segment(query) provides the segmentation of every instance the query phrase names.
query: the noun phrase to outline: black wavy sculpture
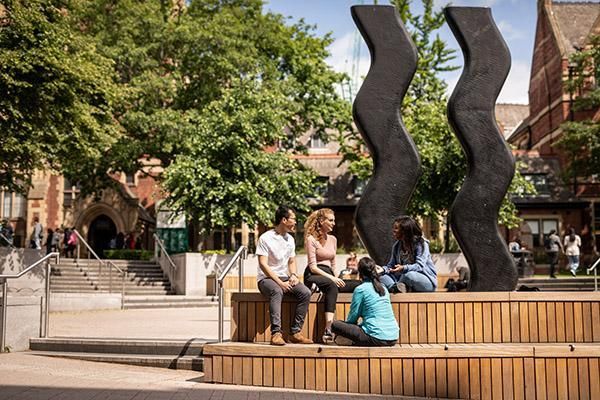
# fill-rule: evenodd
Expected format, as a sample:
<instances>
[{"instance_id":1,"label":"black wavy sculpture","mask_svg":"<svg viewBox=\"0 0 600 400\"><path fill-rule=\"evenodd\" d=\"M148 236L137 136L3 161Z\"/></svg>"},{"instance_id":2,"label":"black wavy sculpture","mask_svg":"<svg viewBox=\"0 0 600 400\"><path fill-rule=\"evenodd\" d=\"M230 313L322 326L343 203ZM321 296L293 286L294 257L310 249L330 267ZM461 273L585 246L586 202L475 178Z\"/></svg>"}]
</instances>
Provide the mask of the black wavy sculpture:
<instances>
[{"instance_id":1,"label":"black wavy sculpture","mask_svg":"<svg viewBox=\"0 0 600 400\"><path fill-rule=\"evenodd\" d=\"M359 236L372 258L380 265L387 263L393 242L391 230L394 217L404 213L421 172L419 155L413 141L407 133L400 115L401 104L416 69L417 59L417 51L394 6L353 6L351 10L352 16L368 46L371 56L371 66L353 105L354 120L371 153L374 165L374 172L358 204L355 215L355 223Z\"/></svg>"},{"instance_id":2,"label":"black wavy sculpture","mask_svg":"<svg viewBox=\"0 0 600 400\"><path fill-rule=\"evenodd\" d=\"M467 176L450 210L450 221L453 232L466 258L471 270L470 291L489 291L514 290L518 278L515 263L498 231L497 222L499 209L514 174L515 164L512 154L497 127L494 112L495 102L510 69L510 53L494 22L489 8L463 7L448 7L443 10L447 20L463 51L465 66L459 81L448 103L448 113L449 121L466 154L468 166Z\"/></svg>"}]
</instances>

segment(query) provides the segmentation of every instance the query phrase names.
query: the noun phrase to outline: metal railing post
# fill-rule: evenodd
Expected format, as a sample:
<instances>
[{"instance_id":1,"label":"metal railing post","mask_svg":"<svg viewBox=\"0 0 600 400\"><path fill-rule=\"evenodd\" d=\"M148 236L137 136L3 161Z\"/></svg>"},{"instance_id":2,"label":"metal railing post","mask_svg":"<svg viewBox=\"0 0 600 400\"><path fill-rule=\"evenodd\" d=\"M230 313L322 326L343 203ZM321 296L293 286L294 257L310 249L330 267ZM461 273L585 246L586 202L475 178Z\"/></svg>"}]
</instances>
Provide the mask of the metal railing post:
<instances>
[{"instance_id":1,"label":"metal railing post","mask_svg":"<svg viewBox=\"0 0 600 400\"><path fill-rule=\"evenodd\" d=\"M594 269L594 279L595 291L598 291L598 287L597 274L597 269Z\"/></svg>"},{"instance_id":2,"label":"metal railing post","mask_svg":"<svg viewBox=\"0 0 600 400\"><path fill-rule=\"evenodd\" d=\"M223 328L224 310L224 292L223 283L221 280L218 284L218 291L219 295L218 300L218 318L219 322L218 331L218 342L221 343L223 342L223 334L224 326Z\"/></svg>"},{"instance_id":3,"label":"metal railing post","mask_svg":"<svg viewBox=\"0 0 600 400\"><path fill-rule=\"evenodd\" d=\"M125 271L124 270L123 274L121 290L121 310L125 309L124 308L125 287L125 283L127 275L127 272Z\"/></svg>"},{"instance_id":4,"label":"metal railing post","mask_svg":"<svg viewBox=\"0 0 600 400\"><path fill-rule=\"evenodd\" d=\"M50 282L51 266L48 260L46 263L46 276L45 299L44 327L43 332L42 338L48 338L49 327L50 293Z\"/></svg>"},{"instance_id":5,"label":"metal railing post","mask_svg":"<svg viewBox=\"0 0 600 400\"><path fill-rule=\"evenodd\" d=\"M7 316L7 279L5 278L0 279L0 283L2 286L2 325L0 335L0 353L4 353L6 344Z\"/></svg>"},{"instance_id":6,"label":"metal railing post","mask_svg":"<svg viewBox=\"0 0 600 400\"><path fill-rule=\"evenodd\" d=\"M244 271L243 270L243 260L241 256L238 260L239 278L239 292L243 292L244 287L243 280Z\"/></svg>"}]
</instances>

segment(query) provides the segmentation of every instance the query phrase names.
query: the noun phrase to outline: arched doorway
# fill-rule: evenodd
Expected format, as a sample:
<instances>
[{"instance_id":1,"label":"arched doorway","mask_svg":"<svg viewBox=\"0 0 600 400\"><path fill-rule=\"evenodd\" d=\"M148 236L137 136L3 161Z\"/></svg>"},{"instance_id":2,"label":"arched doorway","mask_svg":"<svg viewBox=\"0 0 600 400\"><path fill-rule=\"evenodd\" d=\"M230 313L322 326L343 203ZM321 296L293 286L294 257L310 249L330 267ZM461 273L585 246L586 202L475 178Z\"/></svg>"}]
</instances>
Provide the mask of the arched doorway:
<instances>
[{"instance_id":1,"label":"arched doorway","mask_svg":"<svg viewBox=\"0 0 600 400\"><path fill-rule=\"evenodd\" d=\"M88 235L88 241L93 250L97 253L99 257L103 258L103 251L110 248L110 242L112 238L116 237L117 233L117 229L115 224L111 218L103 214L101 214L94 219L89 226Z\"/></svg>"}]
</instances>

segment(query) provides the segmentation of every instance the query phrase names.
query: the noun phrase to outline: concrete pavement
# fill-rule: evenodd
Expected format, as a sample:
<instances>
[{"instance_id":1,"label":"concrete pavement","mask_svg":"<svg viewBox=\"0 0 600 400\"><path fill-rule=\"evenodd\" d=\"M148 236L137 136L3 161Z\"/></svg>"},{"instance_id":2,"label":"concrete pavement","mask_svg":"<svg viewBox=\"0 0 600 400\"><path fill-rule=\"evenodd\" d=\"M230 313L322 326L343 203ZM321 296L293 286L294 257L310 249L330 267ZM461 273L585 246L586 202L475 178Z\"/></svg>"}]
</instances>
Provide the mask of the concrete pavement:
<instances>
[{"instance_id":1,"label":"concrete pavement","mask_svg":"<svg viewBox=\"0 0 600 400\"><path fill-rule=\"evenodd\" d=\"M0 400L167 400L231 400L244 399L267 400L308 400L316 398L333 400L378 398L383 399L398 399L398 397L387 396L334 394L321 392L208 384L203 382L203 373L184 370L174 370L101 363L36 356L26 353L0 353Z\"/></svg>"},{"instance_id":2,"label":"concrete pavement","mask_svg":"<svg viewBox=\"0 0 600 400\"><path fill-rule=\"evenodd\" d=\"M50 313L49 336L54 337L118 338L173 339L183 339L187 340L193 338L209 340L216 340L218 335L218 312L217 307L200 307L194 308L139 309ZM230 308L225 308L224 319L224 336L228 339L230 330Z\"/></svg>"}]
</instances>

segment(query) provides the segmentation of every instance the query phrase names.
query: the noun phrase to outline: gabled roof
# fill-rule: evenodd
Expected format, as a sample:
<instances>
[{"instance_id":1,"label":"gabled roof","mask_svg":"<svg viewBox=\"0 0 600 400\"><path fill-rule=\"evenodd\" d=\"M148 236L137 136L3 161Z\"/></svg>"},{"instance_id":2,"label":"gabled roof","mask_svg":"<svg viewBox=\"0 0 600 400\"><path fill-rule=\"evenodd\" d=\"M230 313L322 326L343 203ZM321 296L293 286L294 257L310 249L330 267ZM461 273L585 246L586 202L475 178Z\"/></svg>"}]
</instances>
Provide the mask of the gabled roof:
<instances>
[{"instance_id":1,"label":"gabled roof","mask_svg":"<svg viewBox=\"0 0 600 400\"><path fill-rule=\"evenodd\" d=\"M593 28L598 26L600 19L600 3L596 2L567 2L547 1L546 5L554 32L563 56L569 56L579 48L584 46Z\"/></svg>"},{"instance_id":2,"label":"gabled roof","mask_svg":"<svg viewBox=\"0 0 600 400\"><path fill-rule=\"evenodd\" d=\"M507 138L521 123L529 114L529 105L523 104L516 104L498 103L495 107L495 117L500 127L505 138Z\"/></svg>"}]
</instances>

